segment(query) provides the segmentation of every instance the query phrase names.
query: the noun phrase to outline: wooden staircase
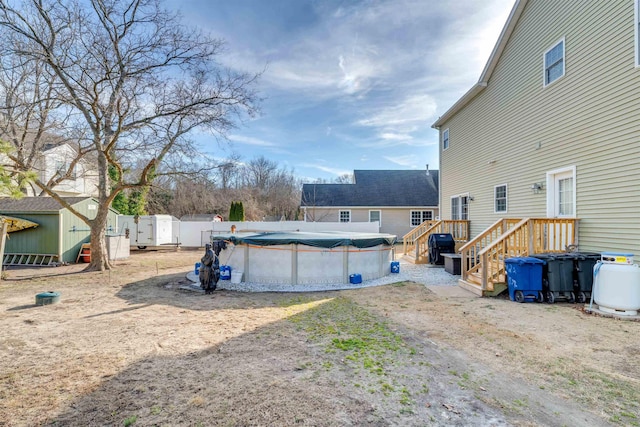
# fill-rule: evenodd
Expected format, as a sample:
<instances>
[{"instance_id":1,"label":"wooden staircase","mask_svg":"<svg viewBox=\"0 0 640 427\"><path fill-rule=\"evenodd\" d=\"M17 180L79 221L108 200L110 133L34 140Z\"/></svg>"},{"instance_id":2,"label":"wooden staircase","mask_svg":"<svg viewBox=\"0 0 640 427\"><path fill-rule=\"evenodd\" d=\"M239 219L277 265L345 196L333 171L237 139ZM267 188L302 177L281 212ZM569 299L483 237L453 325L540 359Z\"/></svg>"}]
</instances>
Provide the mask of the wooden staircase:
<instances>
[{"instance_id":1,"label":"wooden staircase","mask_svg":"<svg viewBox=\"0 0 640 427\"><path fill-rule=\"evenodd\" d=\"M429 256L428 239L431 234L450 233L453 237L456 244L467 243L469 234L469 220L433 220L431 221L425 221L403 237L403 251L405 259L415 264L425 264L429 262Z\"/></svg>"},{"instance_id":2,"label":"wooden staircase","mask_svg":"<svg viewBox=\"0 0 640 427\"><path fill-rule=\"evenodd\" d=\"M525 256L538 253L565 252L568 246L577 244L577 235L578 219L570 218L527 218L521 219L507 218L499 220L480 234L460 248L461 258L461 278L458 282L460 286L480 296L494 295L506 289L506 277L504 260L510 257Z\"/></svg>"}]
</instances>

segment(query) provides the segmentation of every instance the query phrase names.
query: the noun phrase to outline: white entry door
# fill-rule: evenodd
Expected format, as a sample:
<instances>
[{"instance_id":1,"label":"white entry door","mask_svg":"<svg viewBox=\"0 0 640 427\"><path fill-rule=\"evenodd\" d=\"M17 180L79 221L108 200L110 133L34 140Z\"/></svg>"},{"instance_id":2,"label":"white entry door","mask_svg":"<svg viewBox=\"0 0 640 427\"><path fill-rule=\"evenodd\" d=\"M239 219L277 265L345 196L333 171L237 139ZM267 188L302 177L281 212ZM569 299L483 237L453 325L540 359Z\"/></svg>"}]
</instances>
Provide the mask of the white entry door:
<instances>
[{"instance_id":1,"label":"white entry door","mask_svg":"<svg viewBox=\"0 0 640 427\"><path fill-rule=\"evenodd\" d=\"M551 218L575 218L576 214L576 171L575 167L571 167L553 171L547 173L547 216ZM572 240L575 231L572 224L566 224L556 223L545 228L545 246L553 250L565 250L570 245L574 245L578 242Z\"/></svg>"},{"instance_id":2,"label":"white entry door","mask_svg":"<svg viewBox=\"0 0 640 427\"><path fill-rule=\"evenodd\" d=\"M554 218L571 218L576 216L576 190L575 167L549 172L547 172L547 216Z\"/></svg>"}]
</instances>

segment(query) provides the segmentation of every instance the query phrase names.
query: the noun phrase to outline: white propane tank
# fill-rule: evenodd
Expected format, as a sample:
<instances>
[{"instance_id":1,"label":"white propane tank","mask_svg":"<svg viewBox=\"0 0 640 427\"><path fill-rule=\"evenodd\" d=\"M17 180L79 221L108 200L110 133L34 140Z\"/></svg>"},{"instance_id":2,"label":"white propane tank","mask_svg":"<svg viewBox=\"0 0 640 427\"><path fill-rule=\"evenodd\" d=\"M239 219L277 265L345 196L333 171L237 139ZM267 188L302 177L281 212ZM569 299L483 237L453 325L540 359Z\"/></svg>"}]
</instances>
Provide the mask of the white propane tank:
<instances>
[{"instance_id":1,"label":"white propane tank","mask_svg":"<svg viewBox=\"0 0 640 427\"><path fill-rule=\"evenodd\" d=\"M640 308L640 267L636 264L628 265L624 264L608 263L595 264L594 271L593 297L600 310L605 312L622 315L637 315Z\"/></svg>"}]
</instances>

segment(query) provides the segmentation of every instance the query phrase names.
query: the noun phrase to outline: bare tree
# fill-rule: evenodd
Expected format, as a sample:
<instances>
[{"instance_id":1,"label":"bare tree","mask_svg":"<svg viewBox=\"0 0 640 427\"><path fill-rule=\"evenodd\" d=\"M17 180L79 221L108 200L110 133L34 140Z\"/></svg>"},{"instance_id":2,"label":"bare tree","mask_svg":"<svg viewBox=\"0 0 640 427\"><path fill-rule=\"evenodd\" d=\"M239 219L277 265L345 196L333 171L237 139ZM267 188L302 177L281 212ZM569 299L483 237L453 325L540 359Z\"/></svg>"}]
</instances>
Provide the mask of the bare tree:
<instances>
[{"instance_id":1,"label":"bare tree","mask_svg":"<svg viewBox=\"0 0 640 427\"><path fill-rule=\"evenodd\" d=\"M334 179L334 182L340 184L354 184L355 182L355 178L353 174L350 174L346 173L348 174L343 174Z\"/></svg>"},{"instance_id":2,"label":"bare tree","mask_svg":"<svg viewBox=\"0 0 640 427\"><path fill-rule=\"evenodd\" d=\"M183 25L177 14L164 10L157 0L29 0L16 7L7 0L0 0L0 28L3 34L10 34L15 43L4 52L20 61L32 61L56 78L49 97L60 103L58 111L67 112L69 125L82 131L86 138L79 141L79 157L86 150L95 157L99 179L98 194L99 205L96 218L89 218L76 211L54 192L54 188L46 182L34 181L39 187L85 221L91 228L92 254L89 269L103 270L110 268L106 250L104 234L110 205L115 196L125 189L149 186L167 158L180 155L194 149L188 135L196 128L206 128L215 135L222 135L234 125L236 119L256 113L256 97L253 87L257 76L233 73L217 66L215 60L223 45L222 41ZM114 181L109 178L109 166L118 172ZM144 164L138 173L132 174L135 164Z\"/></svg>"},{"instance_id":3,"label":"bare tree","mask_svg":"<svg viewBox=\"0 0 640 427\"><path fill-rule=\"evenodd\" d=\"M299 209L301 184L295 176L294 172L278 166L277 162L260 157L251 160L246 164L242 163L239 156L233 155L234 161L226 161L211 169L209 174L200 176L191 174L182 176L162 177L161 183L157 182L152 186L149 209L155 213L167 213L179 217L186 214L220 214L226 217L232 201L242 201L247 220L261 220L266 217L273 217L289 219L295 219Z\"/></svg>"}]
</instances>

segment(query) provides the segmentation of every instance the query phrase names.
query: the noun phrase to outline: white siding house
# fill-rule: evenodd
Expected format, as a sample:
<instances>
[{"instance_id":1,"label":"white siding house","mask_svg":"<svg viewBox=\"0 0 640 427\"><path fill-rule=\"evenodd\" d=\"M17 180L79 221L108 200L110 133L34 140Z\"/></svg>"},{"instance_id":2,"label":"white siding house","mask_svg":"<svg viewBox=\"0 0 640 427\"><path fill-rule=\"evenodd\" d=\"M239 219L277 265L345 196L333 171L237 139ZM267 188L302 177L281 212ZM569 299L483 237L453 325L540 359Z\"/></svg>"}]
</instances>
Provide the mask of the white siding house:
<instances>
[{"instance_id":1,"label":"white siding house","mask_svg":"<svg viewBox=\"0 0 640 427\"><path fill-rule=\"evenodd\" d=\"M440 214L443 219L470 219L471 236L477 235L500 218L518 217L579 218L578 243L580 250L640 252L640 85L638 0L621 1L547 0L518 0L515 5L478 83L436 121L432 126L440 131Z\"/></svg>"}]
</instances>

